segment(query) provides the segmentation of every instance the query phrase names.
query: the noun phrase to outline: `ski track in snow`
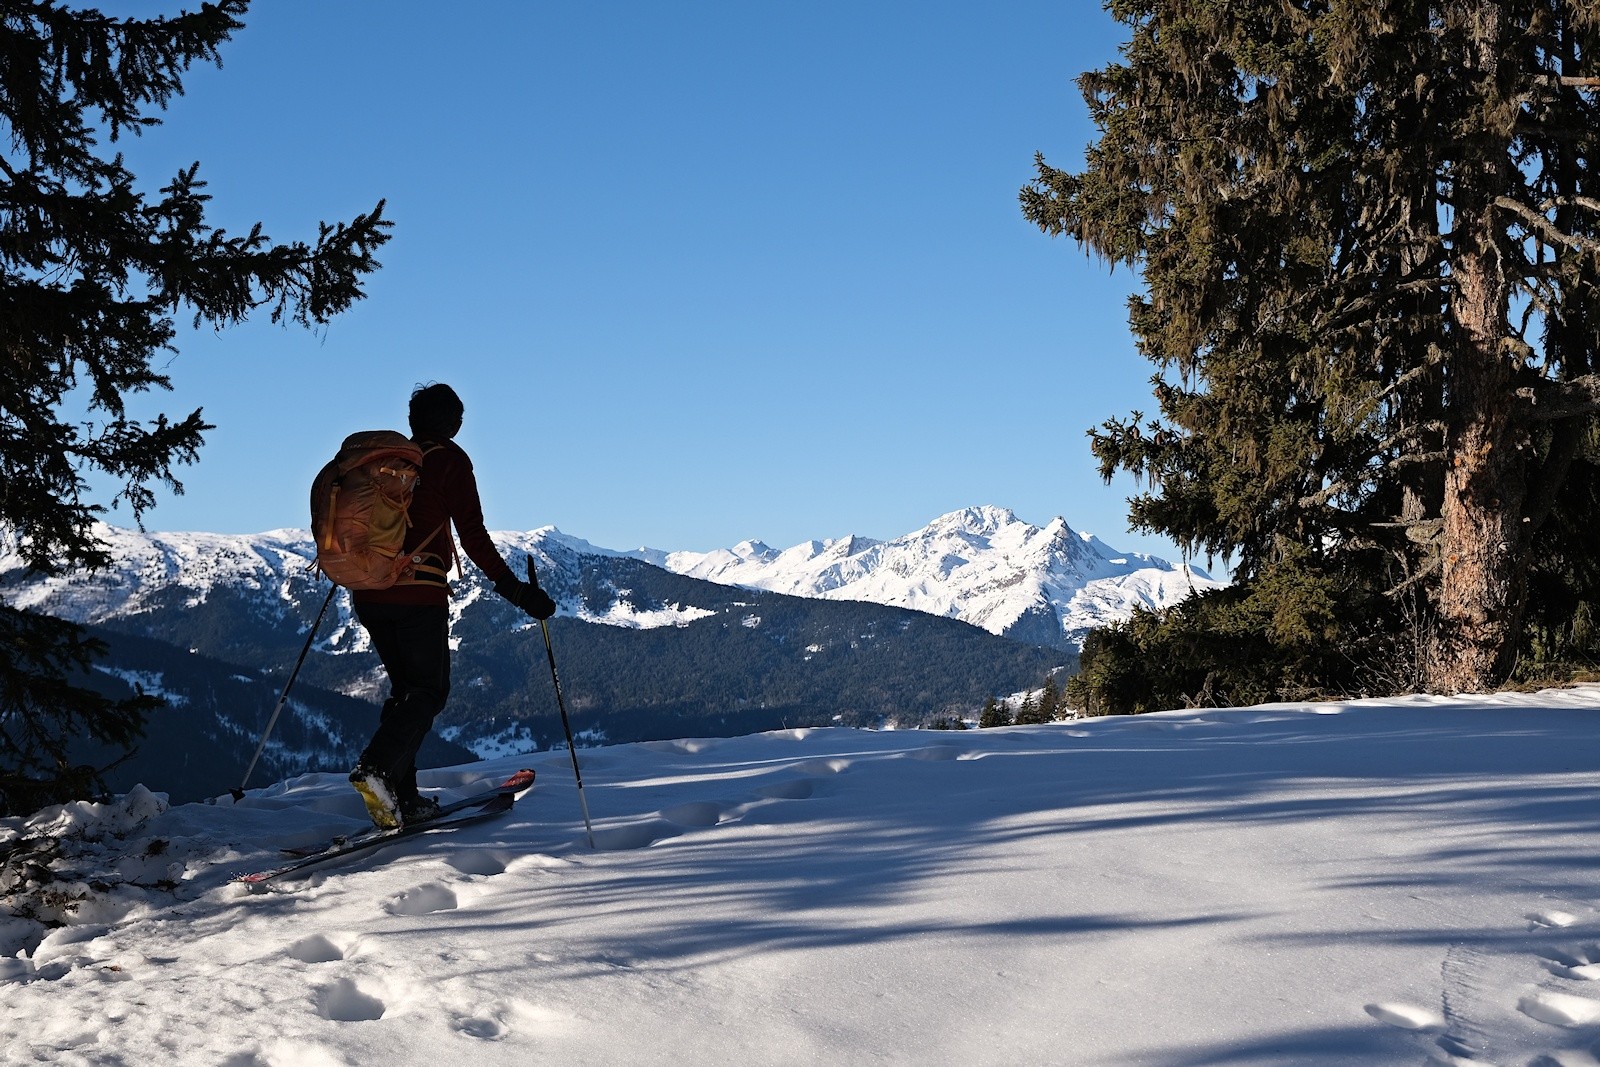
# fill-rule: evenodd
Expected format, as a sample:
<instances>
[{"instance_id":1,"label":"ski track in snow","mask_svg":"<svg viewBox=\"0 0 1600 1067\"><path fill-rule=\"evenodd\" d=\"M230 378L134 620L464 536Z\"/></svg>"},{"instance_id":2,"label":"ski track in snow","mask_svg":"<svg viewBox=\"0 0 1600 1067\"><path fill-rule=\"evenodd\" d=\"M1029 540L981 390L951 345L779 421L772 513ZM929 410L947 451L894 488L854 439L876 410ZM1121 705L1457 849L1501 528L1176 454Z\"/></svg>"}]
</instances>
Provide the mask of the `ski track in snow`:
<instances>
[{"instance_id":1,"label":"ski track in snow","mask_svg":"<svg viewBox=\"0 0 1600 1067\"><path fill-rule=\"evenodd\" d=\"M1438 1009L1413 1002L1378 1002L1365 1005L1366 1014L1388 1026L1417 1034L1426 1063L1438 1067L1481 1067L1527 1064L1531 1067L1600 1067L1600 988L1583 985L1600 979L1600 942L1591 939L1600 933L1600 911L1591 905L1564 902L1515 917L1502 930L1485 932L1476 943L1452 944L1441 963L1442 987ZM1549 933L1569 935L1559 943L1548 940ZM1521 990L1514 997L1507 990Z\"/></svg>"},{"instance_id":2,"label":"ski track in snow","mask_svg":"<svg viewBox=\"0 0 1600 1067\"><path fill-rule=\"evenodd\" d=\"M217 851L180 901L52 930L25 951L0 957L0 1062L223 1064L230 1067L430 1062L446 1054L477 1062L809 1063L814 1062L1260 1064L1418 1063L1446 1067L1600 1067L1600 893L1590 863L1597 837L1559 799L1588 787L1548 769L1499 772L1458 752L1439 755L1436 780L1413 769L1367 783L1314 754L1344 735L1337 717L1379 702L1184 713L961 734L794 730L744 738L659 741L579 753L595 803L594 852L574 842L570 759L565 752L530 756L540 784L501 820L406 842L259 895L223 881L258 860L282 818L312 838L360 804L327 775L257 790L239 809L190 805L167 815ZM1298 1032L1274 1008L1300 978L1321 989L1344 1027ZM1217 781L1246 773L1268 738L1307 764L1296 773L1201 800ZM1380 763L1404 747L1446 744L1420 714L1361 753ZM1207 1045L1222 1004L1261 1018L1257 1044ZM454 789L516 769L516 758L422 774L425 788ZM1556 830L1516 851L1539 819L1484 828L1514 805L1546 806ZM1024 899L1000 903L961 880L1011 871L1024 880ZM1376 818L1355 837L1305 840L1323 818ZM1208 949L1229 952L1231 990L1196 972ZM927 810L926 825L869 826L876 809ZM1142 1025L1130 1028L1082 992L1095 985L1114 1010L1140 999ZM903 971L883 961L890 945L919 946L930 957ZM1001 939L975 970L954 946L978 936ZM1441 873L1458 862L1496 884L1467 890ZM955 1023L977 986L996 1018ZM1449 713L1449 701L1415 698L1379 710ZM1325 917L1299 898L1337 891L1336 911ZM1368 953L1396 962L1391 983L1373 979ZM1150 1009L1200 998L1191 1020ZM255 820L233 840L219 834L229 816ZM1254 866L1288 877L1290 889L1262 885ZM1163 795L1163 773L1178 777L1186 801ZM997 991L1022 991L1019 1009L996 1004ZM1578 704L1600 714L1600 689L1590 689ZM1049 981L1087 982L1065 997ZM1483 751L1510 744L1483 730ZM1015 777L1036 758L1050 769ZM815 956L848 952L847 965Z\"/></svg>"},{"instance_id":3,"label":"ski track in snow","mask_svg":"<svg viewBox=\"0 0 1600 1067\"><path fill-rule=\"evenodd\" d=\"M94 976L102 1019L35 1032L21 1046L11 1038L5 1062L35 1062L50 1058L50 1051L125 1045L132 1039L172 1054L174 1062L219 1062L235 1067L349 1063L334 1044L316 1039L319 1023L346 1025L405 1018L407 1027L450 1031L472 1041L500 1042L515 1034L534 1039L578 1025L566 1012L497 991L493 975L500 965L484 951L440 952L424 979L394 943L431 932L428 923L496 922L573 861L472 843L489 832L454 831L439 852L397 844L385 858L328 866L305 880L245 898L243 886L212 891L233 898L222 911L187 904L145 921L158 929L139 931L142 945L170 943L171 956L123 946L115 928L64 927L48 935L32 955L33 979L60 979L73 972ZM831 757L783 762L758 774L733 778L719 799L681 802L639 817L612 819L594 829L598 854L644 848L665 839L730 823L783 823L791 817L771 808L828 794L824 781L849 772L856 760ZM275 1037L245 1051L180 1046L153 1030L140 1034L140 1007L157 992L166 999L159 1030L203 1033L206 1016L270 1011L277 1031L306 1037ZM400 872L431 876L389 892L373 904L376 911L405 924L388 924L360 933L339 930L299 933L327 905L370 892L369 882L394 884ZM238 980L213 989L211 979L164 981L162 969L177 963L203 939L233 959L228 972ZM250 973L301 972L305 997L283 1000L251 985ZM575 959L540 954L532 962L555 970L634 969L626 958ZM714 756L721 741L693 740L642 744L643 749L695 759ZM941 762L969 755L957 746L933 745L876 757ZM541 760L541 783L571 766L563 754ZM605 754L580 755L589 775L606 767ZM538 787L522 803L538 803ZM798 740L810 731L787 731Z\"/></svg>"}]
</instances>

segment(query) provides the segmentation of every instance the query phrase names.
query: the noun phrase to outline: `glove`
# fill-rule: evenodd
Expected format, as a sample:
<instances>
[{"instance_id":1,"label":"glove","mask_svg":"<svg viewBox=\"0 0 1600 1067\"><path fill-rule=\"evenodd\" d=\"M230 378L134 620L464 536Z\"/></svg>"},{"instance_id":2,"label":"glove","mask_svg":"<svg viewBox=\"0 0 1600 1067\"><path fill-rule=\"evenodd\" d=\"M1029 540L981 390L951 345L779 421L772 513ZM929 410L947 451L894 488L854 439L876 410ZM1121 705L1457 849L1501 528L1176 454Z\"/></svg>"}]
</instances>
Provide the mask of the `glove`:
<instances>
[{"instance_id":1,"label":"glove","mask_svg":"<svg viewBox=\"0 0 1600 1067\"><path fill-rule=\"evenodd\" d=\"M536 583L525 582L511 575L495 584L496 592L535 619L543 621L550 618L556 613L557 605Z\"/></svg>"}]
</instances>

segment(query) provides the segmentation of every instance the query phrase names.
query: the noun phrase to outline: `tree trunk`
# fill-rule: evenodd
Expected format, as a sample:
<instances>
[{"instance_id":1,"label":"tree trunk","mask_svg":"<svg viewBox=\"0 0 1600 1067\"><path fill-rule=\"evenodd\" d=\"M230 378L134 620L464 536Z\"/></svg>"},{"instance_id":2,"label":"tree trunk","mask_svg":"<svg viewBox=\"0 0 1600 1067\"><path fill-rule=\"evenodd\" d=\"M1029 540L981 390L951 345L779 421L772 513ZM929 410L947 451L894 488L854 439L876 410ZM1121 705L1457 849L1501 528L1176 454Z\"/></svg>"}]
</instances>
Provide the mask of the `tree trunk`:
<instances>
[{"instance_id":1,"label":"tree trunk","mask_svg":"<svg viewBox=\"0 0 1600 1067\"><path fill-rule=\"evenodd\" d=\"M1494 266L1469 255L1460 262L1463 272L1457 275L1456 320L1464 335L1452 361L1450 385L1451 429L1443 498L1442 567L1439 599L1440 639L1430 666L1430 687L1446 692L1481 691L1503 680L1512 664L1523 615L1525 568L1520 545L1526 471L1516 427L1511 424L1510 368L1498 350L1500 313L1506 289Z\"/></svg>"},{"instance_id":2,"label":"tree trunk","mask_svg":"<svg viewBox=\"0 0 1600 1067\"><path fill-rule=\"evenodd\" d=\"M1486 130L1465 146L1454 190L1455 233L1450 308L1455 335L1447 382L1448 465L1444 482L1441 584L1439 594L1439 639L1429 670L1430 687L1447 692L1482 691L1504 680L1512 665L1523 618L1526 567L1521 544L1527 470L1524 433L1513 417L1513 364L1501 347L1509 301L1509 288L1498 246L1498 225L1490 205L1504 185L1509 161L1509 129L1505 141ZM1500 32L1494 5L1482 5L1472 60L1482 76L1485 110L1492 106Z\"/></svg>"}]
</instances>

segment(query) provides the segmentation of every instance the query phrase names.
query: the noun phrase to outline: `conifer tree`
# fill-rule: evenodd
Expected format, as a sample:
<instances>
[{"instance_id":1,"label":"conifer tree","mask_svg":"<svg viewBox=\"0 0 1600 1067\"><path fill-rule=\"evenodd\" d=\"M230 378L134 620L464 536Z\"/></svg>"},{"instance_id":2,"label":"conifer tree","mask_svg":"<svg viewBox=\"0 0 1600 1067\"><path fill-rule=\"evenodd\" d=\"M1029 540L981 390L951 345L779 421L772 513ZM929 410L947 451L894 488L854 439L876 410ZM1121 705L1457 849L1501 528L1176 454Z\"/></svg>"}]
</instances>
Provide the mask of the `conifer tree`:
<instances>
[{"instance_id":1,"label":"conifer tree","mask_svg":"<svg viewBox=\"0 0 1600 1067\"><path fill-rule=\"evenodd\" d=\"M1049 722L1050 718L1042 712L1040 701L1031 692L1023 700L1016 712L1014 722L1018 725L1038 725Z\"/></svg>"},{"instance_id":2,"label":"conifer tree","mask_svg":"<svg viewBox=\"0 0 1600 1067\"><path fill-rule=\"evenodd\" d=\"M105 566L110 558L93 525L106 506L90 498L90 474L110 475L117 486L111 502L126 503L136 521L155 501L153 484L181 493L173 468L195 461L207 426L200 411L142 421L129 416L127 397L171 386L156 359L173 350L175 315L220 329L263 309L272 320L319 326L363 296L361 277L378 267L374 253L388 238L382 203L348 223L322 224L315 242L274 243L258 226L234 236L205 223L206 190L197 163L166 179L153 194L126 167L116 142L152 127L193 63L220 63L219 48L243 23L249 0L222 0L170 18L118 19L44 0L0 0L0 357L0 531L27 565L50 574ZM8 660L0 676L0 815L86 792L96 782L94 768L73 766L67 747L76 739L124 747L137 736L149 700L111 702L80 685L82 673L103 649L73 627L0 606L0 641Z\"/></svg>"},{"instance_id":3,"label":"conifer tree","mask_svg":"<svg viewBox=\"0 0 1600 1067\"><path fill-rule=\"evenodd\" d=\"M987 700L980 714L978 722L979 728L991 728L1012 725L1011 713L1008 705L991 696Z\"/></svg>"},{"instance_id":4,"label":"conifer tree","mask_svg":"<svg viewBox=\"0 0 1600 1067\"><path fill-rule=\"evenodd\" d=\"M1054 721L1062 715L1061 696L1053 674L1047 676L1039 698L1038 707L1041 721L1046 722Z\"/></svg>"},{"instance_id":5,"label":"conifer tree","mask_svg":"<svg viewBox=\"0 0 1600 1067\"><path fill-rule=\"evenodd\" d=\"M1130 301L1130 324L1142 354L1156 365L1157 418L1112 419L1090 434L1104 477L1124 469L1149 482L1130 503L1135 527L1172 536L1187 552L1232 557L1243 586L1278 577L1281 595L1265 604L1261 633L1276 644L1343 638L1352 604L1371 606L1392 635L1415 632L1419 682L1443 692L1481 688L1502 681L1527 637L1530 582L1593 495L1600 382L1600 187L1600 6L1576 0L1254 0L1207 4L1162 0L1110 0L1106 8L1132 31L1121 61L1079 79L1099 135L1080 174L1037 163L1037 178L1021 192L1024 214L1048 234L1067 234L1104 259L1141 270L1145 290ZM1303 589L1335 590L1343 600L1306 599Z\"/></svg>"}]
</instances>

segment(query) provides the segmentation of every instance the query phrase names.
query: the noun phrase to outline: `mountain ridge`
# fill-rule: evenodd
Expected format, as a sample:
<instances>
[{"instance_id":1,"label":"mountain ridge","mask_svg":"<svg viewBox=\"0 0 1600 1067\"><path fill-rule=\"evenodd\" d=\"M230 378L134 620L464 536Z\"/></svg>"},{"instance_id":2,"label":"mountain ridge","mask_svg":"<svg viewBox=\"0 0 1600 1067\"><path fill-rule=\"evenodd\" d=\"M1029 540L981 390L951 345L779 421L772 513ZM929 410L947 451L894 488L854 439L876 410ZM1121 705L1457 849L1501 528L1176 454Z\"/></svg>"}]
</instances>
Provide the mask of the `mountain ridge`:
<instances>
[{"instance_id":1,"label":"mountain ridge","mask_svg":"<svg viewBox=\"0 0 1600 1067\"><path fill-rule=\"evenodd\" d=\"M589 622L644 629L685 624L707 616L707 610L673 603L644 608L621 596L598 607L585 559L634 559L698 581L809 598L857 601L904 608L962 621L1013 640L1077 651L1089 630L1127 617L1135 607L1163 608L1197 591L1224 585L1201 569L1144 553L1118 552L1093 535L1076 532L1059 515L1042 527L1028 524L1008 508L982 505L946 513L916 531L885 541L857 535L808 540L781 551L755 539L706 552L603 548L548 525L528 531L496 531L491 535L501 550L535 559L542 583L558 601L562 613ZM277 589L282 600L294 599L318 581L312 568L314 553L309 531L285 528L258 534L141 533L101 524L115 562L91 584L69 576L9 581L12 604L88 623L140 613L155 590L185 589L190 606L204 600L215 583ZM474 567L455 583L454 618L491 591ZM345 609L327 647L365 638ZM0 540L0 575L19 568L10 540Z\"/></svg>"},{"instance_id":2,"label":"mountain ridge","mask_svg":"<svg viewBox=\"0 0 1600 1067\"><path fill-rule=\"evenodd\" d=\"M1162 608L1200 590L1224 585L1198 567L1174 564L1151 554L1120 552L1090 534L1075 532L1060 515L1042 527L1030 525L1007 508L984 504L943 514L919 530L884 542L854 534L831 540L808 540L781 551L755 539L707 552L637 550L634 555L671 571L714 582L817 598L855 600L904 607L971 623L996 634L1031 643L1077 650L1090 629L1127 617L1135 607Z\"/></svg>"},{"instance_id":3,"label":"mountain ridge","mask_svg":"<svg viewBox=\"0 0 1600 1067\"><path fill-rule=\"evenodd\" d=\"M974 712L987 697L1038 685L1048 672L1074 666L1075 654L998 637L966 623L893 606L798 597L707 582L547 529L495 536L500 553L519 571L530 557L562 611L550 623L574 730L589 743L736 735L790 726L922 724ZM103 526L113 563L101 572L48 576L27 573L11 536L0 535L0 600L86 625L112 647L95 684L137 686L166 697L142 756L118 769L180 796L237 779L311 630L311 649L263 762L277 776L350 767L388 686L345 592L335 591L311 569L312 541L302 530L253 535L144 533ZM452 585L452 695L436 726L439 737L481 757L541 750L563 742L540 631L470 566Z\"/></svg>"}]
</instances>

